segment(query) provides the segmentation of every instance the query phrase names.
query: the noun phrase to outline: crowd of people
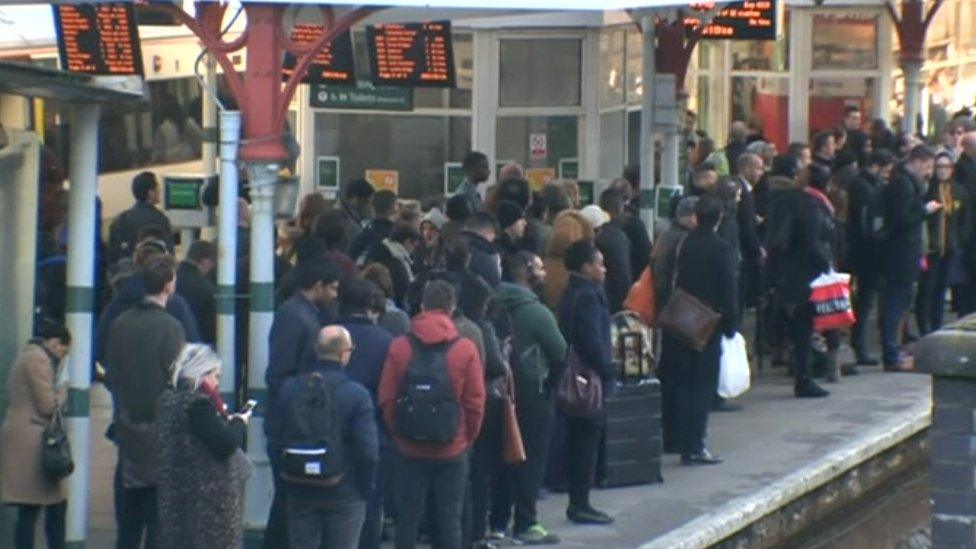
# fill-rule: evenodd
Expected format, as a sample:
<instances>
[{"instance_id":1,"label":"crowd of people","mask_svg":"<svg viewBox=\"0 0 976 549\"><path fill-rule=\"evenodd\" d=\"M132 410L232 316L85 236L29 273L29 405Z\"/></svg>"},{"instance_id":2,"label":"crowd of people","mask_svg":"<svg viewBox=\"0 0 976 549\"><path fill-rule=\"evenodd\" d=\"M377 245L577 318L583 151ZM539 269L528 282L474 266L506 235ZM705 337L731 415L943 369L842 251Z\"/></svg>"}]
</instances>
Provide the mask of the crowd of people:
<instances>
[{"instance_id":1,"label":"crowd of people","mask_svg":"<svg viewBox=\"0 0 976 549\"><path fill-rule=\"evenodd\" d=\"M779 154L757 124L734 123L726 148L688 127L686 180L666 183L683 188L654 234L639 218L639 168L632 166L600 192L595 204L582 204L576 183L555 180L534 191L518 164L505 165L492 184L488 157L473 151L463 159L464 181L453 195L406 201L363 180L348 181L334 205L317 192L303 197L294 221L279 225L275 253L275 312L270 334L264 402L259 401L274 484L264 547L378 547L384 538L405 549L427 538L438 548L489 547L508 537L524 544L555 544L561 538L538 521L535 502L546 490L568 493L566 517L576 524L610 524L614 519L590 502L590 490L597 480L606 412L580 417L559 407L558 389L570 356L601 381L605 398L613 396L624 368L613 336L614 315L628 314L628 297L646 269L652 275L654 302L662 308L680 287L718 314L718 327L701 349L663 330L655 375L661 380L664 449L689 466L721 463L706 445L709 412L737 408L717 395L722 339L743 331L744 320L756 312L759 346L791 369L797 398L827 397L817 378L835 381L879 360L871 351L867 329L877 304L883 369L896 372L912 368L903 344L942 325L949 288L953 308L960 316L976 310L976 215L976 135L972 117L958 116L934 147L874 125L864 133L859 109L848 106L841 124ZM114 220L106 246L98 245L107 288L95 330L94 353L114 404L109 436L119 449L114 488L119 547L232 547L241 545L244 482L253 470L241 448L253 404L225 403L219 388L220 360L209 347L216 338L215 244L201 239L185 247L184 261L176 263L172 227L157 206L161 188L148 171L133 179L135 205ZM30 444L66 401L58 369L72 338L58 321L45 321L10 372L11 411L3 424L1 488L4 502L19 505L16 547L32 547L35 521L44 508L49 544L63 543L64 481L46 477ZM810 282L831 270L853 273L857 323L848 334L858 364L841 364L842 331L815 332ZM506 405L512 401L525 459L506 461ZM239 209L239 285L247 288L248 211L242 198ZM238 306L239 342L246 338L246 317ZM904 323L914 305L917 333Z\"/></svg>"}]
</instances>

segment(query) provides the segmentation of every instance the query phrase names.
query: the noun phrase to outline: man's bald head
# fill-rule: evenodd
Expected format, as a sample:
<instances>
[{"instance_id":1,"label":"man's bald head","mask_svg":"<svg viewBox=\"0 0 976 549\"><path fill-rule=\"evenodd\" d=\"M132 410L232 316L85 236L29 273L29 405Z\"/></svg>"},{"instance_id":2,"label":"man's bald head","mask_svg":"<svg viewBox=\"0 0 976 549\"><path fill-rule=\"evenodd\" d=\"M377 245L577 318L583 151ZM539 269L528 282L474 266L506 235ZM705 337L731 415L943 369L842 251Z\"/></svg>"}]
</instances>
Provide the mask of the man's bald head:
<instances>
[{"instance_id":1,"label":"man's bald head","mask_svg":"<svg viewBox=\"0 0 976 549\"><path fill-rule=\"evenodd\" d=\"M763 175L764 171L764 165L763 161L758 155L751 153L744 153L737 158L737 168L739 175L751 185L755 185Z\"/></svg>"},{"instance_id":2,"label":"man's bald head","mask_svg":"<svg viewBox=\"0 0 976 549\"><path fill-rule=\"evenodd\" d=\"M352 345L351 336L347 329L338 325L329 325L320 330L315 345L315 352L318 360L334 361L338 362L344 366L348 362L352 349Z\"/></svg>"},{"instance_id":3,"label":"man's bald head","mask_svg":"<svg viewBox=\"0 0 976 549\"><path fill-rule=\"evenodd\" d=\"M967 155L971 157L976 158L976 132L971 132L964 135L961 140L960 143L964 151Z\"/></svg>"},{"instance_id":4,"label":"man's bald head","mask_svg":"<svg viewBox=\"0 0 976 549\"><path fill-rule=\"evenodd\" d=\"M523 167L517 163L510 163L505 165L499 170L498 179L500 181L504 181L512 179L524 179L525 176Z\"/></svg>"}]
</instances>

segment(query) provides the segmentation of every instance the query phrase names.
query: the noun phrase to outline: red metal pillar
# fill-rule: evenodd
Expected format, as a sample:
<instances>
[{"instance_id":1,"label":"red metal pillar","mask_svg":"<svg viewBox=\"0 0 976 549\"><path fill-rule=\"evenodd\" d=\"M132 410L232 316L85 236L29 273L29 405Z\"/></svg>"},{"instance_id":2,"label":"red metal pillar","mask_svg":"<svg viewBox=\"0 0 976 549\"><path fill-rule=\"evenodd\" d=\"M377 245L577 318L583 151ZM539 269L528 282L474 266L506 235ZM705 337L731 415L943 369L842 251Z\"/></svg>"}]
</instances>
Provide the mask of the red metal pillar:
<instances>
[{"instance_id":1,"label":"red metal pillar","mask_svg":"<svg viewBox=\"0 0 976 549\"><path fill-rule=\"evenodd\" d=\"M904 0L901 4L901 14L900 17L892 1L887 0L885 6L894 24L900 43L899 62L905 78L905 111L902 121L902 130L917 133L922 90L921 69L925 59L925 44L927 31L934 17L945 0L935 0L926 12L923 0Z\"/></svg>"}]
</instances>

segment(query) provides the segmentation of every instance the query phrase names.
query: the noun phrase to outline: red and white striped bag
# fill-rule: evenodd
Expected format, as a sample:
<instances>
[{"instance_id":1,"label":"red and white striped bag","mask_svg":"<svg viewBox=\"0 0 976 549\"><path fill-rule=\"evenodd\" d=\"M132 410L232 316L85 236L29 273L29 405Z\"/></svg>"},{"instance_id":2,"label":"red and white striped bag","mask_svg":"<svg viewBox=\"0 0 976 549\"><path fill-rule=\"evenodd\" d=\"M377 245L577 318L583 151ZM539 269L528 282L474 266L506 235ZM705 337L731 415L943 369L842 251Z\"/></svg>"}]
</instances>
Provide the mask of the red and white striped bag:
<instances>
[{"instance_id":1,"label":"red and white striped bag","mask_svg":"<svg viewBox=\"0 0 976 549\"><path fill-rule=\"evenodd\" d=\"M811 294L810 301L814 310L813 325L814 331L819 332L850 328L856 321L852 305L849 274L832 271L822 274L811 283Z\"/></svg>"}]
</instances>

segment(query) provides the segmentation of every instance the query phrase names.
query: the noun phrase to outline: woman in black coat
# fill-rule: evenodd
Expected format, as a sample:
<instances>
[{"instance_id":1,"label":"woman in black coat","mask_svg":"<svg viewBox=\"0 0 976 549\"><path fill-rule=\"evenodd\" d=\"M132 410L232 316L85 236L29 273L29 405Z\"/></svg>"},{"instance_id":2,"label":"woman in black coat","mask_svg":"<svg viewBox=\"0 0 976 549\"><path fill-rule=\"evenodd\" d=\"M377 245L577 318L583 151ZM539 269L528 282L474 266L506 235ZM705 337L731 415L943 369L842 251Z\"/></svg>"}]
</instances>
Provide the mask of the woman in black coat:
<instances>
[{"instance_id":1,"label":"woman in black coat","mask_svg":"<svg viewBox=\"0 0 976 549\"><path fill-rule=\"evenodd\" d=\"M721 315L720 323L705 348L700 352L679 342L675 347L675 385L681 463L685 465L719 464L722 460L712 455L705 446L705 439L708 417L717 388L721 350L720 341L722 336L733 337L738 330L736 283L737 266L732 246L716 235L716 229L721 223L724 212L723 199L708 193L699 202L696 210L698 225L683 241L678 251L676 286L691 294Z\"/></svg>"},{"instance_id":2,"label":"woman in black coat","mask_svg":"<svg viewBox=\"0 0 976 549\"><path fill-rule=\"evenodd\" d=\"M834 240L835 226L833 221L834 209L825 193L831 175L815 165L800 174L805 183L803 189L784 191L775 198L767 224L766 245L769 252L769 271L780 302L788 313L790 336L794 349L795 396L800 397L824 397L830 394L813 381L811 367L813 324L813 310L809 300L812 281L829 270L833 262L832 244Z\"/></svg>"}]
</instances>

